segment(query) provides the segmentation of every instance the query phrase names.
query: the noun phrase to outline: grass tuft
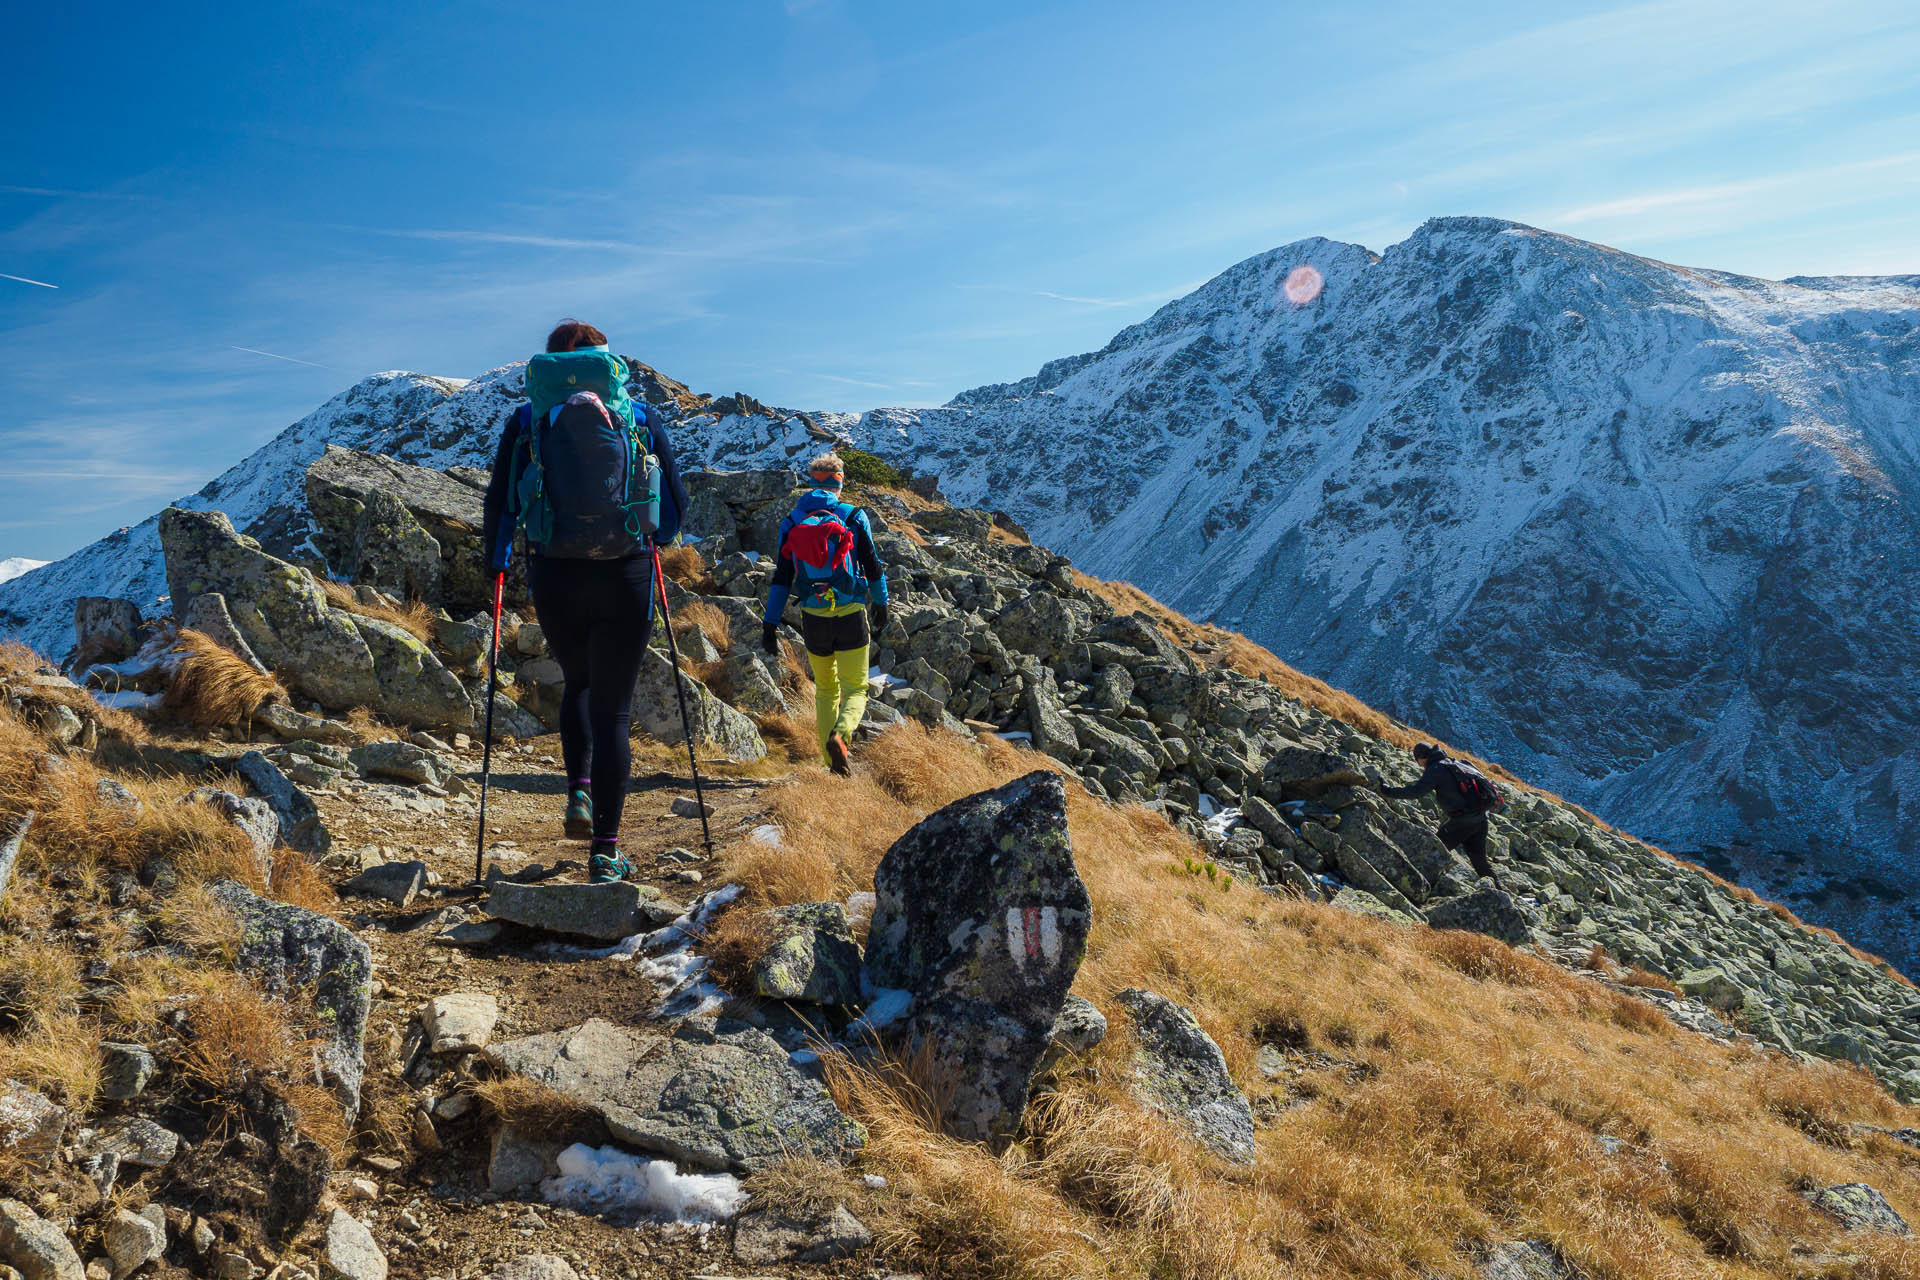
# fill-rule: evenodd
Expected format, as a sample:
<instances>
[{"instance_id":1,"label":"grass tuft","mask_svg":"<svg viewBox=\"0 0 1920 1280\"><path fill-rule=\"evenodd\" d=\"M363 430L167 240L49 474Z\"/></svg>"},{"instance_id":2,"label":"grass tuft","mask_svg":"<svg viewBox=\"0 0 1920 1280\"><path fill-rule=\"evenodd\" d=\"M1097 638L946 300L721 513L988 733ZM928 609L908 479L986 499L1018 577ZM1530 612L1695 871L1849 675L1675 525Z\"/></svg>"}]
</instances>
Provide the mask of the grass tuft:
<instances>
[{"instance_id":1,"label":"grass tuft","mask_svg":"<svg viewBox=\"0 0 1920 1280\"><path fill-rule=\"evenodd\" d=\"M205 727L232 725L249 719L263 703L288 700L288 692L276 676L255 670L245 660L202 633L188 629L179 633L174 652L182 655L174 671L165 696L165 705L175 716L189 724Z\"/></svg>"}]
</instances>

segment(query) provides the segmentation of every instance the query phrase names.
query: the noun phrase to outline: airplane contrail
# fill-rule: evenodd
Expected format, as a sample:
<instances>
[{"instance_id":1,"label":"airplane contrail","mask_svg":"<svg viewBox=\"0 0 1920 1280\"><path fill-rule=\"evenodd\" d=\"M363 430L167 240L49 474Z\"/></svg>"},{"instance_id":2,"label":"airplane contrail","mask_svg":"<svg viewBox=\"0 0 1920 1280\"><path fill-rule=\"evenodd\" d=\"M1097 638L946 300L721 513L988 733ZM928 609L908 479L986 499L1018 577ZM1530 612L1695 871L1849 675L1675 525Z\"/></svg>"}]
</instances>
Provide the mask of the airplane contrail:
<instances>
[{"instance_id":1,"label":"airplane contrail","mask_svg":"<svg viewBox=\"0 0 1920 1280\"><path fill-rule=\"evenodd\" d=\"M289 362L304 366L333 371L330 366L308 361L263 350L230 344L230 349Z\"/></svg>"},{"instance_id":2,"label":"airplane contrail","mask_svg":"<svg viewBox=\"0 0 1920 1280\"><path fill-rule=\"evenodd\" d=\"M58 285L0 272L0 279L6 279L50 289L59 289Z\"/></svg>"}]
</instances>

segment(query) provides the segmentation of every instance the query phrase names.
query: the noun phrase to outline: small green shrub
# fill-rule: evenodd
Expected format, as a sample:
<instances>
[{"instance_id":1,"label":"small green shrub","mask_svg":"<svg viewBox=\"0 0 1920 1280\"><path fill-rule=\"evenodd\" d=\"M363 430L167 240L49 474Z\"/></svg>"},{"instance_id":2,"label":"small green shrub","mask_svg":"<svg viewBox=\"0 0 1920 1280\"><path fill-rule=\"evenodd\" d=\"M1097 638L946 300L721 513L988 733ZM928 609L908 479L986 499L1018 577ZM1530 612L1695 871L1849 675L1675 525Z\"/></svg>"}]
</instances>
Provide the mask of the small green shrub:
<instances>
[{"instance_id":1,"label":"small green shrub","mask_svg":"<svg viewBox=\"0 0 1920 1280\"><path fill-rule=\"evenodd\" d=\"M846 479L851 482L895 488L904 488L905 481L899 470L879 457L860 450L843 447L837 450L846 467Z\"/></svg>"}]
</instances>

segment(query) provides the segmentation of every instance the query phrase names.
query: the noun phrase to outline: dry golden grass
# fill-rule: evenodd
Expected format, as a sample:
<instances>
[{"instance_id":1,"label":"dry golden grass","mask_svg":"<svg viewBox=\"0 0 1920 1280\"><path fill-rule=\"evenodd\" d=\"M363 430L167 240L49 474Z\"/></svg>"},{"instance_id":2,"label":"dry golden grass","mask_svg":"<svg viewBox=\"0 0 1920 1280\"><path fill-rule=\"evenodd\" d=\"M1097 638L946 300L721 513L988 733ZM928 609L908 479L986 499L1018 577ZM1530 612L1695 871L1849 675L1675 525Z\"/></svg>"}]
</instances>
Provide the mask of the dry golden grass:
<instances>
[{"instance_id":1,"label":"dry golden grass","mask_svg":"<svg viewBox=\"0 0 1920 1280\"><path fill-rule=\"evenodd\" d=\"M212 1111L212 1129L250 1129L255 1117L249 1104L249 1092L263 1087L287 1100L295 1116L298 1130L339 1158L347 1149L351 1127L337 1099L313 1079L313 1057L318 1039L291 1022L289 1005L266 995L240 975L220 972L198 975L197 988L187 1006L188 1028L173 1065L177 1078L195 1100Z\"/></svg>"},{"instance_id":2,"label":"dry golden grass","mask_svg":"<svg viewBox=\"0 0 1920 1280\"><path fill-rule=\"evenodd\" d=\"M144 723L130 713L105 706L81 689L29 685L26 677L43 672L51 674L54 668L38 654L23 644L12 641L0 641L0 682L14 686L28 705L55 703L68 706L84 718L93 720L103 733L131 742L145 743L151 736Z\"/></svg>"},{"instance_id":3,"label":"dry golden grass","mask_svg":"<svg viewBox=\"0 0 1920 1280\"><path fill-rule=\"evenodd\" d=\"M361 742L398 740L404 736L399 729L383 720L367 707L356 707L349 710L343 718Z\"/></svg>"},{"instance_id":4,"label":"dry golden grass","mask_svg":"<svg viewBox=\"0 0 1920 1280\"><path fill-rule=\"evenodd\" d=\"M673 615L674 631L683 637L690 629L698 628L723 654L731 649L734 642L728 615L716 606L704 601L692 601L680 607Z\"/></svg>"},{"instance_id":5,"label":"dry golden grass","mask_svg":"<svg viewBox=\"0 0 1920 1280\"><path fill-rule=\"evenodd\" d=\"M400 604L369 603L362 601L353 586L316 578L330 605L344 611L397 626L424 643L431 643L436 617L431 607L420 601L412 601Z\"/></svg>"},{"instance_id":6,"label":"dry golden grass","mask_svg":"<svg viewBox=\"0 0 1920 1280\"><path fill-rule=\"evenodd\" d=\"M713 578L700 551L692 545L677 545L660 550L660 561L663 572L672 580L687 589L702 594L712 594L718 591L718 584Z\"/></svg>"},{"instance_id":7,"label":"dry golden grass","mask_svg":"<svg viewBox=\"0 0 1920 1280\"><path fill-rule=\"evenodd\" d=\"M709 957L712 979L726 991L749 993L751 973L775 941L775 932L765 913L748 905L737 905L711 920L701 942L701 951Z\"/></svg>"},{"instance_id":8,"label":"dry golden grass","mask_svg":"<svg viewBox=\"0 0 1920 1280\"><path fill-rule=\"evenodd\" d=\"M268 888L268 895L278 901L326 915L334 915L340 901L330 882L320 868L305 855L297 851L283 848L276 856Z\"/></svg>"},{"instance_id":9,"label":"dry golden grass","mask_svg":"<svg viewBox=\"0 0 1920 1280\"><path fill-rule=\"evenodd\" d=\"M276 676L255 670L247 662L203 633L187 629L179 633L174 652L183 655L174 671L165 696L165 705L176 717L190 724L206 727L232 725L249 719L264 702L288 700L288 692Z\"/></svg>"},{"instance_id":10,"label":"dry golden grass","mask_svg":"<svg viewBox=\"0 0 1920 1280\"><path fill-rule=\"evenodd\" d=\"M1485 1241L1545 1236L1596 1280L1672 1280L1794 1274L1794 1250L1854 1247L1797 1193L1805 1182L1869 1181L1905 1215L1920 1213L1920 1162L1889 1144L1837 1142L1856 1121L1896 1126L1920 1120L1852 1068L1805 1064L1677 1031L1652 1004L1476 935L1400 927L1254 891L1203 891L1169 869L1197 851L1159 816L1098 803L1069 780L1069 817L1077 861L1094 901L1094 925L1076 990L1107 1008L1115 1030L1105 1045L1057 1074L1055 1092L1032 1112L1023 1138L1002 1158L929 1130L925 1083L907 1066L831 1064L832 1087L870 1131L864 1160L899 1192L870 1210L882 1240L951 1276L1470 1277L1472 1251ZM756 903L825 899L866 887L887 846L930 809L1052 761L996 740L977 746L909 724L887 731L851 780L812 771L768 796L782 847L741 842L723 854ZM1188 1006L1221 1046L1237 1082L1273 1110L1252 1169L1223 1167L1131 1098L1125 1021L1109 999L1124 986L1144 986ZM1270 1083L1252 1065L1263 1036L1288 1049L1321 1048L1349 1065ZM1905 1275L1910 1256L1883 1250L1863 1275ZM1604 1133L1632 1144L1609 1157L1595 1139Z\"/></svg>"},{"instance_id":11,"label":"dry golden grass","mask_svg":"<svg viewBox=\"0 0 1920 1280\"><path fill-rule=\"evenodd\" d=\"M26 847L25 865L40 870L64 868L85 872L114 867L137 873L153 859L164 856L184 878L195 880L226 876L260 887L249 842L238 830L207 808L176 802L192 785L184 780L120 778L142 803L137 814L100 803L95 787L102 773L84 756L67 757L49 768L45 741L36 731L0 709L0 820L12 820L29 811L35 814Z\"/></svg>"},{"instance_id":12,"label":"dry golden grass","mask_svg":"<svg viewBox=\"0 0 1920 1280\"><path fill-rule=\"evenodd\" d=\"M487 1115L499 1123L522 1128L553 1141L590 1140L603 1129L597 1114L571 1097L550 1087L520 1076L507 1076L475 1083L471 1091Z\"/></svg>"}]
</instances>

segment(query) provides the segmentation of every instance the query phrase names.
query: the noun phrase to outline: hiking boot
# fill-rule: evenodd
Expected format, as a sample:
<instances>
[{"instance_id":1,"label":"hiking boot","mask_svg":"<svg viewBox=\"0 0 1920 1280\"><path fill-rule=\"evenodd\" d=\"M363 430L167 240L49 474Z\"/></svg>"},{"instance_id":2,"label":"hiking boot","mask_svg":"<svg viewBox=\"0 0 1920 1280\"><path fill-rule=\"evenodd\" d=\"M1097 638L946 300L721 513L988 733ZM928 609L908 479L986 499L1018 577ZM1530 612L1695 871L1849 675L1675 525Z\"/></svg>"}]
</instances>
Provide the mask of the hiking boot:
<instances>
[{"instance_id":1,"label":"hiking boot","mask_svg":"<svg viewBox=\"0 0 1920 1280\"><path fill-rule=\"evenodd\" d=\"M570 839L585 840L592 837L592 804L589 794L584 790L576 790L571 793L566 809L563 823L565 836Z\"/></svg>"},{"instance_id":2,"label":"hiking boot","mask_svg":"<svg viewBox=\"0 0 1920 1280\"><path fill-rule=\"evenodd\" d=\"M618 853L617 849L609 845L611 852L591 854L589 861L589 881L596 884L620 882L628 878L634 870L633 865Z\"/></svg>"},{"instance_id":3,"label":"hiking boot","mask_svg":"<svg viewBox=\"0 0 1920 1280\"><path fill-rule=\"evenodd\" d=\"M851 776L849 748L840 733L836 732L829 735L825 748L831 771L840 776Z\"/></svg>"}]
</instances>

